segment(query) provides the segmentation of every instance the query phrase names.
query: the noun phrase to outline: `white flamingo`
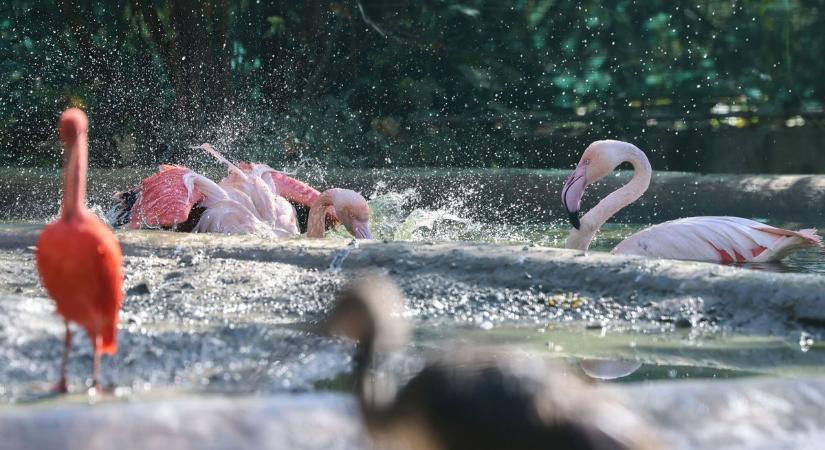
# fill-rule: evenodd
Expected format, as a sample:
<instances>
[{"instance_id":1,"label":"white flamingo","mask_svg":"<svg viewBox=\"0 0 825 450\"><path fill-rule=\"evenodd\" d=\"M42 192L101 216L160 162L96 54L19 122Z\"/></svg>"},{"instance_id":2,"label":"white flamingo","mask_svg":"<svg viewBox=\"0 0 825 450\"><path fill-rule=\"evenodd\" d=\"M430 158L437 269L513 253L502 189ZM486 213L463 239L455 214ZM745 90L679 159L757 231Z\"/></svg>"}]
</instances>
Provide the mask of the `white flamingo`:
<instances>
[{"instance_id":1,"label":"white flamingo","mask_svg":"<svg viewBox=\"0 0 825 450\"><path fill-rule=\"evenodd\" d=\"M777 228L744 218L721 216L707 216L678 219L658 224L634 234L623 240L611 252L615 254L624 254L673 259L724 262L757 262L778 261L794 251L802 248L821 245L821 237L816 234L816 229L806 229L795 231ZM575 170L567 180L561 194L561 199L573 225L566 243L567 248L587 250L595 234L606 221L620 210L640 197L648 188L652 174L652 168L645 154L634 145L622 141L605 140L592 143L584 152ZM580 201L588 185L597 181L611 172L623 162L628 162L634 167L634 176L628 183L610 194L579 219Z\"/></svg>"}]
</instances>

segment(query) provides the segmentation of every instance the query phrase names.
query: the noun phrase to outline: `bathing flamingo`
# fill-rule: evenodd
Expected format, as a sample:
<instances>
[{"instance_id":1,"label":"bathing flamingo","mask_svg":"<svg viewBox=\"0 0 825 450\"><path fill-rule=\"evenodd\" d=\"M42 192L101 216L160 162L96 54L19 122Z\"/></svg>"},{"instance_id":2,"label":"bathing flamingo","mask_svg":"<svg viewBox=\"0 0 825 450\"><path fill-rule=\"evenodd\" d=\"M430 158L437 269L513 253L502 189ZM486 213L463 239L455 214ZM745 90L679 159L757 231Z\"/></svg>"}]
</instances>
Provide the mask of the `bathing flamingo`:
<instances>
[{"instance_id":1,"label":"bathing flamingo","mask_svg":"<svg viewBox=\"0 0 825 450\"><path fill-rule=\"evenodd\" d=\"M85 329L92 343L93 355L92 384L97 386L101 354L115 354L118 314L122 299L122 258L120 246L114 234L104 223L86 209L85 202L87 160L88 156L88 119L80 109L67 109L61 116L59 123L59 134L65 145L65 158L63 178L63 201L61 214L58 219L44 228L36 245L37 268L44 287L57 304L57 312L63 316L65 323L65 348L61 368L61 377L56 389L61 392L67 392L67 367L72 338L69 322L76 322Z\"/></svg>"},{"instance_id":2,"label":"bathing flamingo","mask_svg":"<svg viewBox=\"0 0 825 450\"><path fill-rule=\"evenodd\" d=\"M777 228L744 218L721 216L707 216L678 219L658 224L627 237L613 249L612 253L685 260L709 261L726 263L735 262L759 262L778 261L797 249L821 245L821 238L816 234L816 229L806 229L795 231ZM606 140L593 142L584 152L573 174L568 178L562 191L561 198L573 226L566 243L567 248L587 250L595 234L606 221L624 207L636 200L647 190L651 179L652 168L645 154L633 144L619 141ZM583 216L579 218L580 203L587 186L607 175L623 162L630 162L634 169L634 176L628 183L603 199Z\"/></svg>"},{"instance_id":3,"label":"bathing flamingo","mask_svg":"<svg viewBox=\"0 0 825 450\"><path fill-rule=\"evenodd\" d=\"M349 190L335 189L322 193L295 179L264 164L250 163L233 164L207 143L199 147L226 165L230 172L218 184L184 166L161 166L160 172L143 180L135 191L118 194L121 203L120 222L126 222L125 215L129 216L129 227L135 229L143 227L175 229L182 231L233 233L253 233L281 237L299 234L298 218L291 202L310 208L311 217L313 208L317 208L315 216L321 218L320 233L318 227L307 233L309 237L323 237L324 225L341 221L355 238L372 239L367 222L369 211L366 201L361 195Z\"/></svg>"}]
</instances>

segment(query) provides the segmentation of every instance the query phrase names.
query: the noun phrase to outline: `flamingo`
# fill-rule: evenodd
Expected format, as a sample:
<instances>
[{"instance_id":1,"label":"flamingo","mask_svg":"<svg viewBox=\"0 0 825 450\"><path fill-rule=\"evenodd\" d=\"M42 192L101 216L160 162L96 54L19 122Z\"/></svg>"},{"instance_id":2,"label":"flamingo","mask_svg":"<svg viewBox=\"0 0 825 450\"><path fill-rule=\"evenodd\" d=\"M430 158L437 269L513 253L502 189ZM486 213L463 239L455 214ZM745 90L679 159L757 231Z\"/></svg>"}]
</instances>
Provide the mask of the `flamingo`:
<instances>
[{"instance_id":1,"label":"flamingo","mask_svg":"<svg viewBox=\"0 0 825 450\"><path fill-rule=\"evenodd\" d=\"M68 322L75 322L84 328L93 345L92 387L97 387L101 354L115 355L118 315L123 295L121 287L123 275L121 250L117 238L106 225L86 208L85 201L88 148L88 118L80 109L72 108L62 114L59 121L59 134L65 146L62 211L59 218L44 228L36 244L36 264L42 283L49 296L55 300L58 313L63 317L65 325L64 353L61 366L61 377L55 389L64 393L68 391L67 376L67 365L72 343L72 334Z\"/></svg>"},{"instance_id":2,"label":"flamingo","mask_svg":"<svg viewBox=\"0 0 825 450\"><path fill-rule=\"evenodd\" d=\"M369 208L365 199L354 191L343 189L332 189L323 193L264 164L254 163L233 164L209 144L203 144L199 147L228 167L228 176L216 183L186 167L165 165L155 174L143 180L135 191L115 195L121 201L119 216L114 221L124 223L128 214L128 228L173 228L183 231L212 232L236 234L252 233L276 237L299 235L298 217L291 201L309 207L311 216L320 218L320 230L317 223L306 236L314 238L323 237L326 224L342 222L350 233L358 239L372 239L368 224Z\"/></svg>"},{"instance_id":3,"label":"flamingo","mask_svg":"<svg viewBox=\"0 0 825 450\"><path fill-rule=\"evenodd\" d=\"M816 234L816 229L806 229L795 231L774 227L744 218L723 216L705 216L678 219L655 225L632 235L621 241L611 252L615 254L635 255L673 259L729 263L778 261L798 249L821 245L821 237ZM573 227L566 242L566 248L587 250L595 234L606 221L624 207L638 199L647 189L651 180L652 168L644 152L630 143L612 140L595 141L586 148L575 170L567 180L561 194L561 199ZM603 199L579 219L580 203L587 186L603 178L623 162L628 162L634 167L634 176L629 182Z\"/></svg>"},{"instance_id":4,"label":"flamingo","mask_svg":"<svg viewBox=\"0 0 825 450\"><path fill-rule=\"evenodd\" d=\"M358 402L366 429L374 439L390 448L474 450L497 449L635 449L658 448L643 421L604 394L592 392L573 376L566 376L555 366L536 359L498 356L476 352L452 356L426 366L395 394L377 388L375 379L369 372L375 350L389 350L403 345L409 333L409 324L400 318L403 307L403 295L395 284L386 276L371 276L356 281L341 293L324 324L324 332L356 339L357 345L353 358Z\"/></svg>"}]
</instances>

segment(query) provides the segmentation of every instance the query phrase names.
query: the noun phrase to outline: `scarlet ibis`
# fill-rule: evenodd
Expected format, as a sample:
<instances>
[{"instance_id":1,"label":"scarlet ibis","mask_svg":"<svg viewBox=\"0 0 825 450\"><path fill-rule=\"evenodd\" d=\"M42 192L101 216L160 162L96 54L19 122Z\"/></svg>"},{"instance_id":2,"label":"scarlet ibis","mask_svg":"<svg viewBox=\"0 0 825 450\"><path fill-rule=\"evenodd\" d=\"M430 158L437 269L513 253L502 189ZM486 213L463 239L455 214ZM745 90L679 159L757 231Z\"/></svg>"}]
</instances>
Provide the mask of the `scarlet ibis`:
<instances>
[{"instance_id":1,"label":"scarlet ibis","mask_svg":"<svg viewBox=\"0 0 825 450\"><path fill-rule=\"evenodd\" d=\"M123 295L121 287L123 277L121 248L115 235L101 220L87 209L85 203L87 162L88 158L88 118L84 112L72 107L62 114L59 121L59 134L64 144L63 195L62 210L59 218L44 228L36 245L36 257L37 267L44 289L56 303L57 311L65 320L65 347L61 367L61 377L56 389L61 392L68 392L67 373L68 359L72 343L72 334L68 322L74 322L84 328L93 346L92 386L97 388L101 354L116 354L117 321Z\"/></svg>"}]
</instances>

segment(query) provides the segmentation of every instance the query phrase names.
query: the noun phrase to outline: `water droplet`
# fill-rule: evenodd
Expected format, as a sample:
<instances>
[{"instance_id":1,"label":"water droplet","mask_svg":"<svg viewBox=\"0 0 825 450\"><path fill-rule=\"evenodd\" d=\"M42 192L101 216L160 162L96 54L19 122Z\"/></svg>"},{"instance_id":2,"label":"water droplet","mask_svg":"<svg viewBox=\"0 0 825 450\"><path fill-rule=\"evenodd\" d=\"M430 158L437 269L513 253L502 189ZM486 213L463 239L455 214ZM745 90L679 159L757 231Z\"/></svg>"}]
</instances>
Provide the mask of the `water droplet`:
<instances>
[{"instance_id":1,"label":"water droplet","mask_svg":"<svg viewBox=\"0 0 825 450\"><path fill-rule=\"evenodd\" d=\"M814 339L812 335L808 333L803 331L800 335L799 342L800 350L807 353L814 344Z\"/></svg>"}]
</instances>

